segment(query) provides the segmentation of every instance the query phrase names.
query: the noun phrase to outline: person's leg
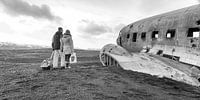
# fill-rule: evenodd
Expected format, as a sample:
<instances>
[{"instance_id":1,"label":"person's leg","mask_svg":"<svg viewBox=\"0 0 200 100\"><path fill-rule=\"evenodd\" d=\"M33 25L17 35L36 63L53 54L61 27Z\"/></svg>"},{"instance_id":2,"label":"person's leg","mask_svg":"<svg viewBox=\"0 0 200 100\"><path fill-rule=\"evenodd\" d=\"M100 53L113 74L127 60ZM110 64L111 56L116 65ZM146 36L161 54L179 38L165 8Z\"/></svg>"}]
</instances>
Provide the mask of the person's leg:
<instances>
[{"instance_id":1,"label":"person's leg","mask_svg":"<svg viewBox=\"0 0 200 100\"><path fill-rule=\"evenodd\" d=\"M69 67L70 60L69 62L71 54L65 54L66 67Z\"/></svg>"},{"instance_id":2,"label":"person's leg","mask_svg":"<svg viewBox=\"0 0 200 100\"><path fill-rule=\"evenodd\" d=\"M58 68L58 63L59 55L59 51L58 50L54 50L53 61L53 68Z\"/></svg>"},{"instance_id":3,"label":"person's leg","mask_svg":"<svg viewBox=\"0 0 200 100\"><path fill-rule=\"evenodd\" d=\"M61 57L61 68L65 68L65 62L66 64L65 60L65 56L64 52L62 52L60 53Z\"/></svg>"}]
</instances>

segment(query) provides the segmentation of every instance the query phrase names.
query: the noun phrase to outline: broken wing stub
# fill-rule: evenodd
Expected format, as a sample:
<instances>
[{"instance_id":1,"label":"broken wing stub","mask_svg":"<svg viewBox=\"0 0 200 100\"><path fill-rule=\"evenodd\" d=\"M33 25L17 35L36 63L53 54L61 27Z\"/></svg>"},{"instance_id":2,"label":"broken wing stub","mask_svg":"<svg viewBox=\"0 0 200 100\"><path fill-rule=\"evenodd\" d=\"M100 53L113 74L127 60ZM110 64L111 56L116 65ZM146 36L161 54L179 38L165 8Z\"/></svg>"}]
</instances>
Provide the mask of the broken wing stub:
<instances>
[{"instance_id":1,"label":"broken wing stub","mask_svg":"<svg viewBox=\"0 0 200 100\"><path fill-rule=\"evenodd\" d=\"M103 47L100 52L100 60L104 67L105 66L118 66L124 69L124 70L128 70L145 73L152 75L154 75L160 77L165 77L178 81L186 83L192 85L196 86L200 86L200 83L198 79L191 76L192 75L176 68L176 67L168 65L158 59L154 58L145 53L130 53L122 47L114 44L108 44ZM188 70L190 70L189 68Z\"/></svg>"}]
</instances>

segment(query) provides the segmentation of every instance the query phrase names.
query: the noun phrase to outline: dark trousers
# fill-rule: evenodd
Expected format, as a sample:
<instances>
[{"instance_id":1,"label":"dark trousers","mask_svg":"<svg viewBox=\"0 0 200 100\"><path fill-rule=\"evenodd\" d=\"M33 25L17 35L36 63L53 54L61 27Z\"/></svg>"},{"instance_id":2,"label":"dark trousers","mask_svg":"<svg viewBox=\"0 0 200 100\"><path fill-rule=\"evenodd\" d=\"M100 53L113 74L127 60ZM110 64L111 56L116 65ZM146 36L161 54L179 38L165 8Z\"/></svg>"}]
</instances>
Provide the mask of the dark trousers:
<instances>
[{"instance_id":1,"label":"dark trousers","mask_svg":"<svg viewBox=\"0 0 200 100\"><path fill-rule=\"evenodd\" d=\"M71 54L65 54L65 58L66 66L67 68L69 66L70 60L69 62Z\"/></svg>"}]
</instances>

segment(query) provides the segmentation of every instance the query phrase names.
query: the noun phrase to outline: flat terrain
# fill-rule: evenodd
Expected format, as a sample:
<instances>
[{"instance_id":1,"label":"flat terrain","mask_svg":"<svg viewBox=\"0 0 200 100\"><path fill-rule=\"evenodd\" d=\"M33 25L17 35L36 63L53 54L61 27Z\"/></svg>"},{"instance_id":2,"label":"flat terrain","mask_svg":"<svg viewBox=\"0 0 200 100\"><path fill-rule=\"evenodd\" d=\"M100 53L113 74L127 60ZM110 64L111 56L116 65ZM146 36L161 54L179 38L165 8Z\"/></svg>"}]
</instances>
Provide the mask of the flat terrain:
<instances>
[{"instance_id":1,"label":"flat terrain","mask_svg":"<svg viewBox=\"0 0 200 100\"><path fill-rule=\"evenodd\" d=\"M200 88L189 85L164 78L159 78L146 74L130 71L126 71L118 67L104 67L100 64L98 56L99 51L94 51L76 50L78 57L78 64L73 64L71 69L58 70L54 70L44 71L39 67L42 60L49 57L51 53L51 49L42 49L40 50L0 50L0 99L5 100L200 100Z\"/></svg>"}]
</instances>

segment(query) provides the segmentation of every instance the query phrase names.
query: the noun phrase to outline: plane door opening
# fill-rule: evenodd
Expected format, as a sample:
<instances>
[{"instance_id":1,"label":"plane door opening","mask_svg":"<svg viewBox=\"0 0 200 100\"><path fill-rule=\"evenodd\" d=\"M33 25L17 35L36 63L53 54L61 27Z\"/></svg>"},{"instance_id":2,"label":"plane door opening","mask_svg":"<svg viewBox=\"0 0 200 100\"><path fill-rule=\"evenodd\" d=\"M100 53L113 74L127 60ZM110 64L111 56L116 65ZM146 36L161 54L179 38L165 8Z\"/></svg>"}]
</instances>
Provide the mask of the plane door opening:
<instances>
[{"instance_id":1,"label":"plane door opening","mask_svg":"<svg viewBox=\"0 0 200 100\"><path fill-rule=\"evenodd\" d=\"M137 33L133 33L132 42L136 42L137 40Z\"/></svg>"}]
</instances>

